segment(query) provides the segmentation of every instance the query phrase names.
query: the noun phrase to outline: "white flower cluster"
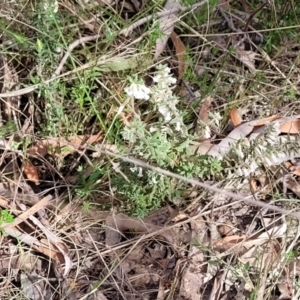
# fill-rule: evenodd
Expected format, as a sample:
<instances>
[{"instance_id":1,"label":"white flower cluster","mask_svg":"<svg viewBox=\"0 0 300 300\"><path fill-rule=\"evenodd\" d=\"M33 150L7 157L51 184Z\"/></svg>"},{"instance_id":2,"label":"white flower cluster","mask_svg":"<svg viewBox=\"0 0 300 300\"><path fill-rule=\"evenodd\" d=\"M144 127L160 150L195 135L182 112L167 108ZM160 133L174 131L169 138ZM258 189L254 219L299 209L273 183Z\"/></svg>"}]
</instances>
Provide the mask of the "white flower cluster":
<instances>
[{"instance_id":1,"label":"white flower cluster","mask_svg":"<svg viewBox=\"0 0 300 300\"><path fill-rule=\"evenodd\" d=\"M44 5L44 9L45 11L49 11L49 10L53 12L51 13L57 13L58 11L58 1L56 0L53 1L54 0L50 1L52 0L49 0L45 2Z\"/></svg>"},{"instance_id":2,"label":"white flower cluster","mask_svg":"<svg viewBox=\"0 0 300 300\"><path fill-rule=\"evenodd\" d=\"M250 142L246 139L242 141L237 142L232 150L234 154L235 153L239 160L238 165L237 174L241 176L247 176L256 171L259 167L263 165L269 167L274 165L278 165L285 161L293 158L300 154L296 151L290 146L293 141L289 141L278 135L280 134L279 125L275 122L266 126L264 133L258 137L256 136L252 141L250 136Z\"/></svg>"},{"instance_id":3,"label":"white flower cluster","mask_svg":"<svg viewBox=\"0 0 300 300\"><path fill-rule=\"evenodd\" d=\"M132 97L139 100L149 100L150 96L149 97L150 91L151 90L147 87L145 85L143 81L134 81L133 79L129 78L131 82L131 85L125 88L124 90L128 96Z\"/></svg>"},{"instance_id":4,"label":"white flower cluster","mask_svg":"<svg viewBox=\"0 0 300 300\"><path fill-rule=\"evenodd\" d=\"M176 107L179 101L177 96L173 95L172 86L176 83L176 79L170 74L171 69L163 65L158 65L156 74L153 78L154 85L149 88L145 86L144 82L138 80L130 79L131 85L125 88L124 90L128 96L132 97L139 100L150 100L157 108L160 113L163 117L165 123L172 121L171 123L175 124L175 130L180 131L182 130L183 121Z\"/></svg>"}]
</instances>

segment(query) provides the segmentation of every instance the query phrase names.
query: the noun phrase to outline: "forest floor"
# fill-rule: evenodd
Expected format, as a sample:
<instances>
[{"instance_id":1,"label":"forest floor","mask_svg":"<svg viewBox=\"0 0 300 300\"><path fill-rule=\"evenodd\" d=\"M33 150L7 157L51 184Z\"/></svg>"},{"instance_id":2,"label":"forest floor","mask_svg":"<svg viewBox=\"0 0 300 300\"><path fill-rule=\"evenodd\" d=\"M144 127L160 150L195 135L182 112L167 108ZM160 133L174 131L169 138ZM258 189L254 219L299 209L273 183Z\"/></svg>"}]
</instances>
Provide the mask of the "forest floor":
<instances>
[{"instance_id":1,"label":"forest floor","mask_svg":"<svg viewBox=\"0 0 300 300\"><path fill-rule=\"evenodd\" d=\"M300 8L294 1L206 0L201 1L71 0L20 1L2 0L0 4L0 223L0 299L160 300L167 299L185 300L300 299L300 221L300 140L300 68Z\"/></svg>"}]
</instances>

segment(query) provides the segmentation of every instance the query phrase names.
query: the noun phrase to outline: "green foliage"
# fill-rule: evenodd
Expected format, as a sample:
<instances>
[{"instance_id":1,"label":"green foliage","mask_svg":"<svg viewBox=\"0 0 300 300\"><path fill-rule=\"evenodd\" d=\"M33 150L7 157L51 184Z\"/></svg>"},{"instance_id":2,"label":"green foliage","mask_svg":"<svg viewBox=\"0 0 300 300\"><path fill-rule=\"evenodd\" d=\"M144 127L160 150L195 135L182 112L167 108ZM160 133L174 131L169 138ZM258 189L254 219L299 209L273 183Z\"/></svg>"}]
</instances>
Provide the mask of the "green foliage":
<instances>
[{"instance_id":1,"label":"green foliage","mask_svg":"<svg viewBox=\"0 0 300 300\"><path fill-rule=\"evenodd\" d=\"M93 192L98 181L99 180L107 173L107 171L106 167L103 167L95 165L93 168L92 172L88 175L85 174L85 170L83 166L81 164L77 169L78 172L80 176L77 184L78 186L75 190L75 191L77 195L88 199L92 196Z\"/></svg>"},{"instance_id":2,"label":"green foliage","mask_svg":"<svg viewBox=\"0 0 300 300\"><path fill-rule=\"evenodd\" d=\"M221 161L214 157L206 155L195 155L191 161L191 157L189 157L185 159L180 162L180 166L178 170L179 174L180 174L188 178L190 178L197 177L202 179L205 178L211 178L219 174L223 169L222 164L221 166Z\"/></svg>"},{"instance_id":3,"label":"green foliage","mask_svg":"<svg viewBox=\"0 0 300 300\"><path fill-rule=\"evenodd\" d=\"M0 210L0 231L4 236L5 234L5 229L1 228L1 225L4 223L12 223L14 221L14 217L9 211L5 209L6 210Z\"/></svg>"},{"instance_id":4,"label":"green foliage","mask_svg":"<svg viewBox=\"0 0 300 300\"><path fill-rule=\"evenodd\" d=\"M83 211L88 212L91 210L92 206L91 202L87 201L83 201Z\"/></svg>"},{"instance_id":5,"label":"green foliage","mask_svg":"<svg viewBox=\"0 0 300 300\"><path fill-rule=\"evenodd\" d=\"M124 137L130 139L132 143L131 153L135 156L143 159L150 163L155 164L163 168L165 168L189 178L197 177L201 179L210 178L216 175L222 171L221 161L211 156L194 154L189 150L194 136L187 136L185 140L180 138L175 135L171 135L171 131L165 131L159 130L153 133L147 130L146 126L139 120L133 120L132 127L124 129ZM134 215L144 215L150 210L158 207L166 200L178 197L180 193L178 188L179 184L161 175L150 172L146 170L138 170L138 167L131 167L132 172L142 173L141 177L128 174L128 167L121 169L130 180L129 184L124 178L116 186L117 190L127 198L135 203L131 210ZM120 180L119 178L114 184Z\"/></svg>"},{"instance_id":6,"label":"green foliage","mask_svg":"<svg viewBox=\"0 0 300 300\"><path fill-rule=\"evenodd\" d=\"M14 220L13 214L12 216L9 211L5 209L6 210L0 210L0 227L2 223L12 223Z\"/></svg>"},{"instance_id":7,"label":"green foliage","mask_svg":"<svg viewBox=\"0 0 300 300\"><path fill-rule=\"evenodd\" d=\"M17 130L15 122L11 121L8 121L5 125L1 126L0 127L0 136L4 136L8 134L11 134Z\"/></svg>"},{"instance_id":8,"label":"green foliage","mask_svg":"<svg viewBox=\"0 0 300 300\"><path fill-rule=\"evenodd\" d=\"M156 172L144 170L138 167L124 164L121 168L124 172L127 178L127 181L124 177L118 176L114 176L112 179L112 186L117 190L119 194L123 196L126 202L126 209L133 215L139 217L144 217L152 210L160 207L164 201L169 201L180 196L180 185L177 180L168 177L157 173Z\"/></svg>"},{"instance_id":9,"label":"green foliage","mask_svg":"<svg viewBox=\"0 0 300 300\"><path fill-rule=\"evenodd\" d=\"M172 87L174 81L167 68L158 65L156 74L153 78L156 83L148 91L137 78L135 80L131 79L131 86L124 90L131 95L135 93L139 97L149 98L149 105L148 109L156 116L150 127L138 114L128 125L124 127L122 134L124 139L128 141L131 155L141 159L149 163L182 175L188 178L194 178L207 179L217 175L223 171L220 160L206 155L200 155L191 151L191 146L198 137L197 134L190 134L191 126L184 123L185 112L177 108L177 104L180 104L179 99L173 95ZM121 164L120 169L124 176L120 176L120 172L116 173L112 180L112 185L117 192L125 198L126 206L132 214L140 217L145 215L150 211L161 206L166 201L171 201L180 199L181 190L188 186L184 183L179 181L140 167L126 164Z\"/></svg>"}]
</instances>

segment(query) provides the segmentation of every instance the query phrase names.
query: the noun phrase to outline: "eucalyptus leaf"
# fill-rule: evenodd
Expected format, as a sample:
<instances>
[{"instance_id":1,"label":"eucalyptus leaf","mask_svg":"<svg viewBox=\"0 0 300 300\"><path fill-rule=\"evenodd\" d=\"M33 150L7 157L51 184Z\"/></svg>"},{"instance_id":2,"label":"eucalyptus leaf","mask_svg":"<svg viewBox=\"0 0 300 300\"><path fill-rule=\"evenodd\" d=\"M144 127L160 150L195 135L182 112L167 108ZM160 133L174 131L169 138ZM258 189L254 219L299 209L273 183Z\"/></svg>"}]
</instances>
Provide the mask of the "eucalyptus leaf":
<instances>
[{"instance_id":1,"label":"eucalyptus leaf","mask_svg":"<svg viewBox=\"0 0 300 300\"><path fill-rule=\"evenodd\" d=\"M141 66L148 66L151 62L151 60L133 56L133 57L128 58L116 57L104 62L102 65L101 62L98 64L98 68L103 72L109 72L113 71L114 72L126 70L130 69L134 69Z\"/></svg>"}]
</instances>

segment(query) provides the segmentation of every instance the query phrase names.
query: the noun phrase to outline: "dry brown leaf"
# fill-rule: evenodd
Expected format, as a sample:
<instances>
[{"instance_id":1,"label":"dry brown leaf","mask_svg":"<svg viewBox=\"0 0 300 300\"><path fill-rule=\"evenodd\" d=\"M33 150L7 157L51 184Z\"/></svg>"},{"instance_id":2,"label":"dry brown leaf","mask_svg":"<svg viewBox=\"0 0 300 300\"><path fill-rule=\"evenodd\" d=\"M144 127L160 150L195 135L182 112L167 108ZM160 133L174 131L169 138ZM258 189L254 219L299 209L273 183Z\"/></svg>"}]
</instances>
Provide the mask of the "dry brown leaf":
<instances>
[{"instance_id":1,"label":"dry brown leaf","mask_svg":"<svg viewBox=\"0 0 300 300\"><path fill-rule=\"evenodd\" d=\"M68 138L69 139L63 137L53 138L50 137L42 141L43 144L47 146L49 145L55 150L62 147L66 146L73 150L77 149L82 147L82 148L86 147L91 144L98 142L103 138L103 135L100 131L97 135L92 135L88 137L84 135L78 136L72 136Z\"/></svg>"},{"instance_id":2,"label":"dry brown leaf","mask_svg":"<svg viewBox=\"0 0 300 300\"><path fill-rule=\"evenodd\" d=\"M33 182L37 185L41 184L40 183L39 179L39 175L36 167L29 161L24 161L23 164L23 171L26 176L28 180Z\"/></svg>"},{"instance_id":3,"label":"dry brown leaf","mask_svg":"<svg viewBox=\"0 0 300 300\"><path fill-rule=\"evenodd\" d=\"M165 48L168 40L170 36L173 31L175 24L176 20L178 19L176 15L180 10L180 6L177 1L171 0L167 0L164 6L164 10L169 10L171 9L175 11L176 8L178 8L178 11L172 14L164 16L159 19L160 31L162 33L162 37L158 38L156 41L156 47L155 51L154 60L158 58Z\"/></svg>"},{"instance_id":4,"label":"dry brown leaf","mask_svg":"<svg viewBox=\"0 0 300 300\"><path fill-rule=\"evenodd\" d=\"M209 114L211 106L213 99L211 96L208 96L202 101L201 105L200 110L198 114L198 120L202 121L203 123L208 124L209 120Z\"/></svg>"},{"instance_id":5,"label":"dry brown leaf","mask_svg":"<svg viewBox=\"0 0 300 300\"><path fill-rule=\"evenodd\" d=\"M250 50L248 51L244 50L244 46L238 46L236 47L235 48L235 52L237 57L242 63L248 67L249 71L253 73L256 71L255 64L255 58L257 55L258 54Z\"/></svg>"},{"instance_id":6,"label":"dry brown leaf","mask_svg":"<svg viewBox=\"0 0 300 300\"><path fill-rule=\"evenodd\" d=\"M203 140L199 142L199 144L190 146L190 150L194 153L199 153L197 154L203 155L207 154L210 149L215 145L213 144L212 144L210 139L206 139L208 140Z\"/></svg>"},{"instance_id":7,"label":"dry brown leaf","mask_svg":"<svg viewBox=\"0 0 300 300\"><path fill-rule=\"evenodd\" d=\"M295 175L300 176L300 167L298 166L299 167L295 167L292 169L292 173Z\"/></svg>"},{"instance_id":8,"label":"dry brown leaf","mask_svg":"<svg viewBox=\"0 0 300 300\"><path fill-rule=\"evenodd\" d=\"M60 253L56 250L55 249L53 245L51 245L48 241L47 246L45 246L36 238L26 233L23 233L15 227L8 227L5 229L5 233L11 236L20 240L24 243L37 250L51 258L56 258ZM59 259L55 259L58 261L59 263ZM51 249L49 247L50 245Z\"/></svg>"},{"instance_id":9,"label":"dry brown leaf","mask_svg":"<svg viewBox=\"0 0 300 300\"><path fill-rule=\"evenodd\" d=\"M77 149L82 149L103 139L103 135L100 131L98 134L89 136L82 135L80 136L72 136L68 138L60 137L56 138L50 137L39 142L31 146L27 150L27 154L33 157L45 157L46 154L49 153L49 147L51 147L51 152L62 157L74 152ZM63 148L65 147L68 149L62 153L61 148Z\"/></svg>"},{"instance_id":10,"label":"dry brown leaf","mask_svg":"<svg viewBox=\"0 0 300 300\"><path fill-rule=\"evenodd\" d=\"M226 10L230 8L230 1L228 0L219 0L218 6Z\"/></svg>"},{"instance_id":11,"label":"dry brown leaf","mask_svg":"<svg viewBox=\"0 0 300 300\"><path fill-rule=\"evenodd\" d=\"M89 145L97 142L101 140L103 136L103 135L101 132L95 135L92 135L87 138L85 137L87 136L73 136L69 137L69 140L72 145L79 148L80 147L85 147Z\"/></svg>"},{"instance_id":12,"label":"dry brown leaf","mask_svg":"<svg viewBox=\"0 0 300 300\"><path fill-rule=\"evenodd\" d=\"M35 144L29 147L26 151L27 154L33 157L45 157L48 152L48 146L43 143L43 142L40 141Z\"/></svg>"},{"instance_id":13,"label":"dry brown leaf","mask_svg":"<svg viewBox=\"0 0 300 300\"><path fill-rule=\"evenodd\" d=\"M235 127L239 126L242 122L242 120L237 110L237 108L233 108L230 112L230 119L234 126Z\"/></svg>"},{"instance_id":14,"label":"dry brown leaf","mask_svg":"<svg viewBox=\"0 0 300 300\"><path fill-rule=\"evenodd\" d=\"M172 41L176 51L176 53L178 64L178 80L181 80L186 71L188 67L188 64L185 63L184 57L186 53L186 48L179 36L173 31L170 37Z\"/></svg>"},{"instance_id":15,"label":"dry brown leaf","mask_svg":"<svg viewBox=\"0 0 300 300\"><path fill-rule=\"evenodd\" d=\"M212 243L212 248L220 252L224 252L230 249L235 246L238 247L239 247L241 242L245 240L246 236L245 235L241 236L237 235L233 235L231 236L227 236L221 239L214 240Z\"/></svg>"},{"instance_id":16,"label":"dry brown leaf","mask_svg":"<svg viewBox=\"0 0 300 300\"><path fill-rule=\"evenodd\" d=\"M258 187L257 180L255 179L251 179L250 183L250 187L252 192L256 192L259 188Z\"/></svg>"},{"instance_id":17,"label":"dry brown leaf","mask_svg":"<svg viewBox=\"0 0 300 300\"><path fill-rule=\"evenodd\" d=\"M300 124L300 119L297 118L297 119L289 121L280 125L280 131L283 133L295 134L299 134Z\"/></svg>"},{"instance_id":18,"label":"dry brown leaf","mask_svg":"<svg viewBox=\"0 0 300 300\"><path fill-rule=\"evenodd\" d=\"M45 299L46 293L48 292L47 290L51 291L50 290L48 286L48 289L46 289L46 285L44 281L37 278L33 279L33 276L30 276L23 272L20 275L20 280L22 293L26 299L36 300Z\"/></svg>"},{"instance_id":19,"label":"dry brown leaf","mask_svg":"<svg viewBox=\"0 0 300 300\"><path fill-rule=\"evenodd\" d=\"M252 192L256 192L261 189L266 187L268 183L267 177L263 175L264 176L257 177L259 178L251 179L250 184L251 190Z\"/></svg>"},{"instance_id":20,"label":"dry brown leaf","mask_svg":"<svg viewBox=\"0 0 300 300\"><path fill-rule=\"evenodd\" d=\"M276 248L277 242L273 240L264 240L264 244L266 244L263 251L258 247L254 247L257 243L253 243L251 247L248 247L249 250L244 253L243 255L238 258L238 260L244 264L249 263L251 267L256 267L261 269L265 268L267 264L273 265L273 264L278 258L278 254L276 250Z\"/></svg>"},{"instance_id":21,"label":"dry brown leaf","mask_svg":"<svg viewBox=\"0 0 300 300\"><path fill-rule=\"evenodd\" d=\"M291 176L289 176L285 178L284 183L284 187L290 189L293 193L299 197L300 197L300 185L298 181L297 183L297 180Z\"/></svg>"},{"instance_id":22,"label":"dry brown leaf","mask_svg":"<svg viewBox=\"0 0 300 300\"><path fill-rule=\"evenodd\" d=\"M226 236L230 234L231 232L231 235L233 230L230 226L223 224L224 225L220 225L218 228L218 232L223 236L226 235Z\"/></svg>"},{"instance_id":23,"label":"dry brown leaf","mask_svg":"<svg viewBox=\"0 0 300 300\"><path fill-rule=\"evenodd\" d=\"M144 221L132 218L125 215L121 213L108 216L106 220L106 245L111 246L118 244L121 239L121 235L123 231L133 231L137 233L152 232L161 229L161 227L149 223L145 223Z\"/></svg>"},{"instance_id":24,"label":"dry brown leaf","mask_svg":"<svg viewBox=\"0 0 300 300\"><path fill-rule=\"evenodd\" d=\"M211 96L207 96L202 102L198 115L198 118L199 122L197 122L196 132L199 136L199 140L201 143L199 146L200 149L200 146L203 150L203 147L207 149L207 147L206 147L209 143L211 134L209 126L207 125L209 122L209 114L211 106L211 103L213 99ZM205 146L201 142L208 141Z\"/></svg>"},{"instance_id":25,"label":"dry brown leaf","mask_svg":"<svg viewBox=\"0 0 300 300\"><path fill-rule=\"evenodd\" d=\"M93 299L96 300L108 300L106 296L99 290L97 290L97 292L96 290L94 294L93 292Z\"/></svg>"},{"instance_id":26,"label":"dry brown leaf","mask_svg":"<svg viewBox=\"0 0 300 300\"><path fill-rule=\"evenodd\" d=\"M277 116L273 116L265 118L244 123L237 127L232 131L231 131L227 137L222 140L219 144L215 145L209 150L207 154L220 158L222 158L225 153L230 149L230 144L239 140L246 137L252 133L254 129L258 129L262 126L272 122L278 122L280 126L285 123L292 121L299 117L299 115L295 115L297 116L285 117Z\"/></svg>"},{"instance_id":27,"label":"dry brown leaf","mask_svg":"<svg viewBox=\"0 0 300 300\"><path fill-rule=\"evenodd\" d=\"M283 283L279 283L278 282L277 287L281 295L280 296L278 299L296 299L292 297L293 290L291 288L291 284L286 281L281 282Z\"/></svg>"},{"instance_id":28,"label":"dry brown leaf","mask_svg":"<svg viewBox=\"0 0 300 300\"><path fill-rule=\"evenodd\" d=\"M254 126L255 127L263 126L264 125L271 122L279 119L283 117L279 115L276 115L268 117L258 120L257 121Z\"/></svg>"},{"instance_id":29,"label":"dry brown leaf","mask_svg":"<svg viewBox=\"0 0 300 300\"><path fill-rule=\"evenodd\" d=\"M287 170L293 174L297 176L300 176L300 166L295 166L290 162L286 161L288 162L284 162L284 165Z\"/></svg>"}]
</instances>

